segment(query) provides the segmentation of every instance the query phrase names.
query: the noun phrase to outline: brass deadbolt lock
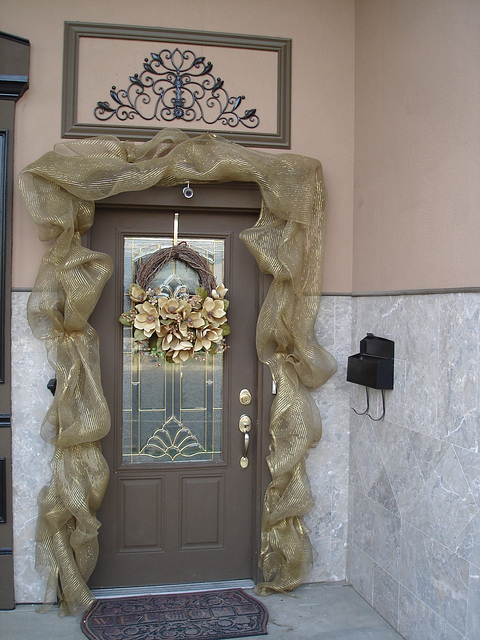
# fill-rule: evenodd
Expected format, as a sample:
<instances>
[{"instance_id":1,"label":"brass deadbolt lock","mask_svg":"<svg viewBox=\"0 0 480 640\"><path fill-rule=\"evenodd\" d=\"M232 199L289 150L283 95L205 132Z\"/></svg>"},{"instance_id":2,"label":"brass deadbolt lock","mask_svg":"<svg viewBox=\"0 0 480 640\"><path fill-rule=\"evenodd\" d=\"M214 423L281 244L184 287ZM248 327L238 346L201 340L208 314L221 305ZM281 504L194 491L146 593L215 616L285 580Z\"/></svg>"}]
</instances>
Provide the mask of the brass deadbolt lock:
<instances>
[{"instance_id":1,"label":"brass deadbolt lock","mask_svg":"<svg viewBox=\"0 0 480 640\"><path fill-rule=\"evenodd\" d=\"M242 389L239 394L239 399L241 404L244 405L248 405L251 403L252 397L250 391L247 389Z\"/></svg>"}]
</instances>

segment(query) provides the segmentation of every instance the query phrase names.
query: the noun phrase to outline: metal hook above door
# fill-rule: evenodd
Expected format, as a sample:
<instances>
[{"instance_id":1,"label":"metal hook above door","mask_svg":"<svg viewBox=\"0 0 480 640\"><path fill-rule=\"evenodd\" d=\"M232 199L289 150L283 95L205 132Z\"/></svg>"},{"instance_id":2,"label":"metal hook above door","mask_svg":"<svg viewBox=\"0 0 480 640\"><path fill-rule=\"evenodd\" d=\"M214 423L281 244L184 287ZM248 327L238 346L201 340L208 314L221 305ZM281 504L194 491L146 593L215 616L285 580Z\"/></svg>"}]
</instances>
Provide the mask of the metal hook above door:
<instances>
[{"instance_id":1,"label":"metal hook above door","mask_svg":"<svg viewBox=\"0 0 480 640\"><path fill-rule=\"evenodd\" d=\"M179 220L179 213L175 213L174 216L174 220L173 241L173 246L177 246L178 242L178 238Z\"/></svg>"},{"instance_id":2,"label":"metal hook above door","mask_svg":"<svg viewBox=\"0 0 480 640\"><path fill-rule=\"evenodd\" d=\"M183 188L183 195L188 199L192 198L194 196L194 192L192 187L191 189L189 182L187 182L187 186Z\"/></svg>"}]
</instances>

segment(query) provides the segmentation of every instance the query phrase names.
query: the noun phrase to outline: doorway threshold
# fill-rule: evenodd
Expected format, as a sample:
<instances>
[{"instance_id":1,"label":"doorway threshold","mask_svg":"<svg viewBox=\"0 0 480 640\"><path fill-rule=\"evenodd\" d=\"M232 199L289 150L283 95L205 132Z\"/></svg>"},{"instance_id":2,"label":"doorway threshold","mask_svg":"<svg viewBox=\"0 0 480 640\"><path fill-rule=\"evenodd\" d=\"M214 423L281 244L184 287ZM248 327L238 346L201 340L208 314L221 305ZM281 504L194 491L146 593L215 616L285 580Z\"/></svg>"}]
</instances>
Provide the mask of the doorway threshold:
<instances>
[{"instance_id":1,"label":"doorway threshold","mask_svg":"<svg viewBox=\"0 0 480 640\"><path fill-rule=\"evenodd\" d=\"M252 589L256 584L250 579L237 580L180 584L160 585L136 586L126 586L111 588L100 588L91 590L93 596L97 599L115 598L142 595L156 595L165 594L188 593L210 591L232 589Z\"/></svg>"}]
</instances>

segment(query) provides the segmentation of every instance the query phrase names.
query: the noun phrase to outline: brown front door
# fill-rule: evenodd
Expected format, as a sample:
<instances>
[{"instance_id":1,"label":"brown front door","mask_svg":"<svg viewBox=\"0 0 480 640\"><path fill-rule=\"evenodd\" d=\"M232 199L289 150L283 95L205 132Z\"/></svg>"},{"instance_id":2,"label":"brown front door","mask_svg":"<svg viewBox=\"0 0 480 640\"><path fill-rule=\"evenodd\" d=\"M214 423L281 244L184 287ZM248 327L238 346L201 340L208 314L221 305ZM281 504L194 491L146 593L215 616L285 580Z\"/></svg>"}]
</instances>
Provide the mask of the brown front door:
<instances>
[{"instance_id":1,"label":"brown front door","mask_svg":"<svg viewBox=\"0 0 480 640\"><path fill-rule=\"evenodd\" d=\"M174 211L170 209L97 207L96 220L91 232L91 248L107 252L114 258L115 270L90 320L99 333L103 388L112 414L112 429L101 444L112 474L98 519L102 524L99 535L100 553L98 564L89 584L92 588L134 585L153 585L255 578L258 537L258 504L262 488L257 486L258 366L254 344L260 280L256 262L239 239L239 232L255 223L256 214L179 208L179 241L183 240L209 260L218 280L228 286L230 336L226 353L178 364L159 363L132 350L131 330L118 324L119 314L129 302L126 291L142 258L171 243ZM195 287L195 273L178 260L164 267L156 277L155 286L168 286L173 293L178 286ZM245 454L248 439L239 429L240 418L246 415L251 422L247 467L239 461ZM248 406L239 402L241 389L248 389L253 397Z\"/></svg>"}]
</instances>

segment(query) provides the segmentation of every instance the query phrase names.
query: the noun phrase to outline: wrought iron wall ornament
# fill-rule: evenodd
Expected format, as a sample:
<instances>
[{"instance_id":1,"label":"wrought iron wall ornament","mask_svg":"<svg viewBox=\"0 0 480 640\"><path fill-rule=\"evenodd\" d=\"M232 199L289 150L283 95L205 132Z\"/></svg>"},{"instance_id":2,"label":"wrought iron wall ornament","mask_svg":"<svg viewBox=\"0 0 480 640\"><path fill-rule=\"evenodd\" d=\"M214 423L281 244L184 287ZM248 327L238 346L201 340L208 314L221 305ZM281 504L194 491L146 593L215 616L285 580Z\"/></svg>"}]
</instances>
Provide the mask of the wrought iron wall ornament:
<instances>
[{"instance_id":1,"label":"wrought iron wall ornament","mask_svg":"<svg viewBox=\"0 0 480 640\"><path fill-rule=\"evenodd\" d=\"M224 86L224 81L211 73L213 66L211 62L205 62L205 57L199 57L190 49L182 51L177 47L173 50L164 49L158 53L151 53L151 59L144 58L144 71L129 77L130 85L125 89L118 89L113 85L109 93L115 104L111 105L108 101L99 101L94 110L94 115L98 120L107 121L114 117L121 121L130 120L137 116L147 121L156 120L170 122L177 120L183 120L187 122L202 121L209 125L219 123L232 128L242 125L250 129L256 128L260 121L255 108L245 110L243 115L239 108L246 96L230 97Z\"/></svg>"}]
</instances>

